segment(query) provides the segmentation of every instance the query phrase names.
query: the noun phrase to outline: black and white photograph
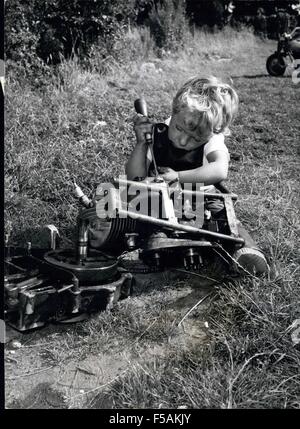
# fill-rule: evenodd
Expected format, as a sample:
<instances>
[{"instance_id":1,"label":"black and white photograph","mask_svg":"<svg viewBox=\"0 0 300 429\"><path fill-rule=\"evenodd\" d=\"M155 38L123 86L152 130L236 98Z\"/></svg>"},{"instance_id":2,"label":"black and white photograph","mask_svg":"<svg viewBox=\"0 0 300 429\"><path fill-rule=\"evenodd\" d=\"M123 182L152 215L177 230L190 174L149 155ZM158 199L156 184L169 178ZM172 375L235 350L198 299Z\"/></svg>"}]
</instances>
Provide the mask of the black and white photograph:
<instances>
[{"instance_id":1,"label":"black and white photograph","mask_svg":"<svg viewBox=\"0 0 300 429\"><path fill-rule=\"evenodd\" d=\"M4 409L102 409L103 423L141 426L171 424L177 427L194 423L196 410L251 409L300 409L300 201L299 196L300 120L300 0L4 0L2 6L1 100L3 107L4 135L3 308L0 321L0 344L4 349Z\"/></svg>"}]
</instances>

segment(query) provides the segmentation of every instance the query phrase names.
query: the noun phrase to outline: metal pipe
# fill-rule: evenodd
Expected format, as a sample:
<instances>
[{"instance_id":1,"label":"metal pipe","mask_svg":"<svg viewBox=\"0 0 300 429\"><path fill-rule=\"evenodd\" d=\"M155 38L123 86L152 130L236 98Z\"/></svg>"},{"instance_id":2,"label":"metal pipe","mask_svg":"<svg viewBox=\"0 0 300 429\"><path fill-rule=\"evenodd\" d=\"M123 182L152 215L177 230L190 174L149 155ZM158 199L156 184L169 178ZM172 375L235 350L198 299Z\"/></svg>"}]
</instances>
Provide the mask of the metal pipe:
<instances>
[{"instance_id":1,"label":"metal pipe","mask_svg":"<svg viewBox=\"0 0 300 429\"><path fill-rule=\"evenodd\" d=\"M146 183L123 179L114 179L114 182L118 183L118 184L127 186L128 185L136 187L138 189L145 189L155 191L157 192L164 188L165 190L166 186L166 182L153 182L148 184Z\"/></svg>"},{"instance_id":2,"label":"metal pipe","mask_svg":"<svg viewBox=\"0 0 300 429\"><path fill-rule=\"evenodd\" d=\"M185 190L183 188L182 193L185 195L199 195L207 197L215 198L220 199L224 199L224 195L219 193L213 193L201 191L197 191ZM227 195L225 196L230 197L234 200L237 200L238 196L237 195L232 193L225 194Z\"/></svg>"},{"instance_id":3,"label":"metal pipe","mask_svg":"<svg viewBox=\"0 0 300 429\"><path fill-rule=\"evenodd\" d=\"M154 171L156 180L160 177L159 176L157 165L154 154L153 146L154 140L154 127L152 127L152 133L147 132L146 134L145 132L145 137L146 143L150 149L151 154L154 167ZM147 111L147 104L145 99L143 98L135 99L134 106L137 113L146 117L148 116Z\"/></svg>"},{"instance_id":4,"label":"metal pipe","mask_svg":"<svg viewBox=\"0 0 300 429\"><path fill-rule=\"evenodd\" d=\"M166 182L157 182L147 183L139 182L123 179L114 179L115 182L121 185L128 185L136 187L138 189L145 189L158 192L162 189L165 189L167 185ZM181 192L185 195L198 195L202 196L215 198L222 199L224 198L224 195L219 193L213 193L202 191L195 191L182 189ZM230 194L226 194L226 196L230 197L234 200L237 200L238 196L237 195L233 193L228 193ZM169 188L169 189L172 194L173 189L174 188Z\"/></svg>"},{"instance_id":5,"label":"metal pipe","mask_svg":"<svg viewBox=\"0 0 300 429\"><path fill-rule=\"evenodd\" d=\"M152 160L154 168L154 172L156 180L157 180L159 176L158 169L154 153L152 138L151 136L151 141L149 142L147 141L148 146L150 149ZM146 134L148 134L147 132Z\"/></svg>"},{"instance_id":6,"label":"metal pipe","mask_svg":"<svg viewBox=\"0 0 300 429\"><path fill-rule=\"evenodd\" d=\"M80 217L79 216L78 223L78 228L77 251L77 261L79 265L80 263L86 259L88 250L88 222Z\"/></svg>"},{"instance_id":7,"label":"metal pipe","mask_svg":"<svg viewBox=\"0 0 300 429\"><path fill-rule=\"evenodd\" d=\"M239 244L244 244L244 240L241 238L229 236L223 234L205 230L187 225L184 225L179 223L175 224L166 220L159 219L149 216L129 211L122 209L118 209L117 212L124 217L128 216L138 220L142 222L153 224L159 226L168 228L174 230L178 230L194 234L201 235L214 238L232 242Z\"/></svg>"}]
</instances>

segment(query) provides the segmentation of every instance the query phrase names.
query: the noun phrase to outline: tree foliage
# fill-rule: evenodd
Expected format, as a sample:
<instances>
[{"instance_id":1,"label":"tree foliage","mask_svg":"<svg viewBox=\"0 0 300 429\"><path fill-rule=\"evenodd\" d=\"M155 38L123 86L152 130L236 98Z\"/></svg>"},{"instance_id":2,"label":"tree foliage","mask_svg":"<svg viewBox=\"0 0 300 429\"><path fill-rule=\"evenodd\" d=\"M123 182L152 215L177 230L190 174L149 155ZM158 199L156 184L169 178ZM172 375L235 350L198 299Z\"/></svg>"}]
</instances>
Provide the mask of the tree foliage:
<instances>
[{"instance_id":1,"label":"tree foliage","mask_svg":"<svg viewBox=\"0 0 300 429\"><path fill-rule=\"evenodd\" d=\"M190 23L197 26L222 27L226 24L226 6L229 0L114 0L5 0L5 44L6 58L20 63L33 64L40 58L46 63L55 64L59 63L62 57L69 57L74 53L81 58L86 58L93 47L99 46L104 55L111 50L115 40L119 43L123 36L121 32L131 25L146 26L150 28L151 34L156 44L159 49L174 50L182 44L187 30L187 17ZM240 20L242 11L247 10L237 2L234 16ZM257 5L252 7L252 13L256 13ZM286 0L288 4L294 0ZM248 5L253 2L244 2ZM257 4L257 0L252 3Z\"/></svg>"},{"instance_id":2,"label":"tree foliage","mask_svg":"<svg viewBox=\"0 0 300 429\"><path fill-rule=\"evenodd\" d=\"M158 47L168 50L175 50L181 46L184 42L185 33L187 29L186 12L186 4L185 0L162 0L155 6L157 7L151 9L151 13L149 15L149 23L152 35Z\"/></svg>"},{"instance_id":3,"label":"tree foliage","mask_svg":"<svg viewBox=\"0 0 300 429\"><path fill-rule=\"evenodd\" d=\"M7 0L5 6L5 16L6 52L7 58L18 59L23 56L31 56L34 50L42 59L55 63L59 62L60 56L70 56L74 51L78 54L85 53L94 42L100 37L104 39L113 37L115 33L120 27L136 21L137 10L136 5L136 0L130 0L126 2L119 0Z\"/></svg>"}]
</instances>

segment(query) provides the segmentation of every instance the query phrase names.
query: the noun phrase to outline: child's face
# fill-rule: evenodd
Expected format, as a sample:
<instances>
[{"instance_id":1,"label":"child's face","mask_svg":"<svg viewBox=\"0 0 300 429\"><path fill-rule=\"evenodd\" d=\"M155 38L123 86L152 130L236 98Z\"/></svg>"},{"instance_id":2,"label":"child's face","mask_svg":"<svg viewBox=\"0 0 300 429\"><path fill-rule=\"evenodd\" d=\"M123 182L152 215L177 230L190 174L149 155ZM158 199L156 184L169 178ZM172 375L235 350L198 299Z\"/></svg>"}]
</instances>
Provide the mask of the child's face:
<instances>
[{"instance_id":1,"label":"child's face","mask_svg":"<svg viewBox=\"0 0 300 429\"><path fill-rule=\"evenodd\" d=\"M192 111L186 108L179 112L172 115L170 123L168 132L168 136L172 143L174 147L188 151L190 151L199 147L206 143L210 138L212 136L212 132L207 126L201 119L199 112Z\"/></svg>"}]
</instances>

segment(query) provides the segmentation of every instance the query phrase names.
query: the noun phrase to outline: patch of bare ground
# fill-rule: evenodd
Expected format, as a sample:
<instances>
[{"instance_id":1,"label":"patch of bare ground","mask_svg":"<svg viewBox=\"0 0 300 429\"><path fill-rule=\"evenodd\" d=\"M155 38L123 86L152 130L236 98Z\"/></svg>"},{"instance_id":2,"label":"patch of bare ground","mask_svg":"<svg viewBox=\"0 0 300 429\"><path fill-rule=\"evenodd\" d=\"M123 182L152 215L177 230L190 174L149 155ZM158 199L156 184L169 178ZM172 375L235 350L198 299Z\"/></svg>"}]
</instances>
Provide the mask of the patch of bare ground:
<instances>
[{"instance_id":1,"label":"patch of bare ground","mask_svg":"<svg viewBox=\"0 0 300 429\"><path fill-rule=\"evenodd\" d=\"M134 294L126 300L119 303L111 314L103 313L80 325L64 326L50 326L23 336L8 328L6 350L6 408L87 408L92 407L109 408L113 407L113 399L105 394L116 381L131 372L133 368L143 368L144 364L154 363L159 359L168 359L168 355L179 349L189 349L190 345L202 344L207 340L205 324L206 297L212 294L212 287L192 280L188 283L186 274L180 273L165 272L148 275L144 274L137 275L137 283ZM190 312L197 303L193 315L189 316ZM100 323L108 318L106 326ZM120 323L120 312L124 314Z\"/></svg>"}]
</instances>

